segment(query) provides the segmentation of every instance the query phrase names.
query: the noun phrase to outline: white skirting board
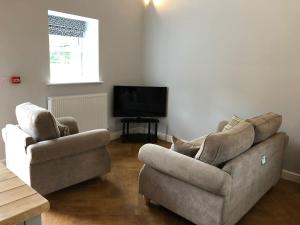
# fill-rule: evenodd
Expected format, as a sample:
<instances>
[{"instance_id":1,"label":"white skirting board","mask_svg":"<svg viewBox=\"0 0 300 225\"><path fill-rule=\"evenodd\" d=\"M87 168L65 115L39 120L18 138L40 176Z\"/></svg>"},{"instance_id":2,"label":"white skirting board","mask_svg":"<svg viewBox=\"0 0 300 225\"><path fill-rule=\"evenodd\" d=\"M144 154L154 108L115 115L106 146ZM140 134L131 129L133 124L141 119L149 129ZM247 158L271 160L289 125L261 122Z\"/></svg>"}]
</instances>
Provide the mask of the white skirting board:
<instances>
[{"instance_id":1,"label":"white skirting board","mask_svg":"<svg viewBox=\"0 0 300 225\"><path fill-rule=\"evenodd\" d=\"M172 136L164 133L158 132L158 139L171 143L172 143Z\"/></svg>"},{"instance_id":2,"label":"white skirting board","mask_svg":"<svg viewBox=\"0 0 300 225\"><path fill-rule=\"evenodd\" d=\"M3 163L1 164L6 165L6 160L4 159L0 159L0 163Z\"/></svg>"},{"instance_id":3,"label":"white skirting board","mask_svg":"<svg viewBox=\"0 0 300 225\"><path fill-rule=\"evenodd\" d=\"M282 172L282 179L288 180L294 182L299 183L300 185L300 174L296 173L286 170L283 169Z\"/></svg>"}]
</instances>

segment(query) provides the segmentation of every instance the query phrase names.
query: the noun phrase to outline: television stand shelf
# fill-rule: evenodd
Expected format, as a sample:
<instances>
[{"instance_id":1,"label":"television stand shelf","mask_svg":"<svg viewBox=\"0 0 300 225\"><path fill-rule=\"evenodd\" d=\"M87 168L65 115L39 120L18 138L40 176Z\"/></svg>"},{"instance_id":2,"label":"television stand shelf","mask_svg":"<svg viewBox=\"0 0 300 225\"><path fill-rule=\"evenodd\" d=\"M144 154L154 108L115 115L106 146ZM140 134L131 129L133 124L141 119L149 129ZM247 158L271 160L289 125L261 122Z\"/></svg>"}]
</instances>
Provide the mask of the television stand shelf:
<instances>
[{"instance_id":1,"label":"television stand shelf","mask_svg":"<svg viewBox=\"0 0 300 225\"><path fill-rule=\"evenodd\" d=\"M157 137L157 131L159 120L154 118L125 118L121 119L123 129L122 130L122 142L145 142L156 143L158 138ZM136 133L130 134L129 129L130 131L130 123L144 123L148 124L148 133L142 134L144 133ZM151 133L151 124L154 124L154 133Z\"/></svg>"}]
</instances>

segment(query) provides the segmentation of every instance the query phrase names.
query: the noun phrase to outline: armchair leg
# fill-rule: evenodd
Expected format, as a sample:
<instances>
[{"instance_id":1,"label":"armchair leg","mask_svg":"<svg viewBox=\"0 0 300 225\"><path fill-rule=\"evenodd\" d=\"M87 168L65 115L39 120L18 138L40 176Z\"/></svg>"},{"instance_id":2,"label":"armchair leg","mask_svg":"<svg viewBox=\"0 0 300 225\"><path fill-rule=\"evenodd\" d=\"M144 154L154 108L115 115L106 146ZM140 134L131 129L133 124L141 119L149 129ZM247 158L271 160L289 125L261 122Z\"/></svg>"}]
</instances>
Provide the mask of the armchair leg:
<instances>
[{"instance_id":1,"label":"armchair leg","mask_svg":"<svg viewBox=\"0 0 300 225\"><path fill-rule=\"evenodd\" d=\"M106 174L105 174L101 176L99 176L99 178L101 181L105 181L106 179Z\"/></svg>"}]
</instances>

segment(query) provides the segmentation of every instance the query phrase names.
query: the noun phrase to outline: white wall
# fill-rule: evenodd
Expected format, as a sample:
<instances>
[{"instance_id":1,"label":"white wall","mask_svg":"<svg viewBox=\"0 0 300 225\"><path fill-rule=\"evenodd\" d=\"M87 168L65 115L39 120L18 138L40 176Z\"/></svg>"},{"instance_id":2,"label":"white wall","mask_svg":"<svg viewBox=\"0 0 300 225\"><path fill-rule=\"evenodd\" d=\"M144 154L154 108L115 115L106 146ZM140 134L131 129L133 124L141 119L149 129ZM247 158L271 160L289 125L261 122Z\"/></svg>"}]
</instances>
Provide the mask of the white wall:
<instances>
[{"instance_id":1,"label":"white wall","mask_svg":"<svg viewBox=\"0 0 300 225\"><path fill-rule=\"evenodd\" d=\"M1 0L0 7L0 128L4 127L6 123L16 123L14 111L15 106L21 102L30 101L41 106L46 107L46 97L51 96L106 92L111 93L112 85L117 84L141 84L142 80L142 59L143 5L141 0L38 0ZM100 68L104 83L100 84L50 86L46 86L49 76L48 25L47 10L54 10L99 19L100 23ZM21 85L17 86L13 86L2 82L3 78L11 75L15 73L21 74L23 80ZM118 125L113 118L110 118L109 125L112 130L115 130ZM4 158L4 147L1 139L0 144L0 158Z\"/></svg>"},{"instance_id":2,"label":"white wall","mask_svg":"<svg viewBox=\"0 0 300 225\"><path fill-rule=\"evenodd\" d=\"M15 123L14 107L21 102L29 101L42 106L46 106L46 96L52 96L106 92L111 93L112 84L142 84L144 80L147 85L164 85L170 87L169 110L169 117L161 127L161 131L189 139L212 131L220 120L230 118L233 113L246 118L267 111L274 111L284 115L283 129L290 135L290 143L286 154L285 169L300 173L300 116L299 101L300 91L298 87L300 82L300 23L299 14L300 2L296 0L233 0L229 1L213 0L162 0L161 6L155 9L151 6L147 8L145 16L142 0L23 0L1 0L0 11L0 127L4 127L6 123ZM47 16L47 9L100 19L100 66L104 84L82 85L46 86L49 75ZM2 83L2 78L17 72L22 75L23 83L17 87ZM112 117L108 123L112 130L118 129L118 125ZM4 157L2 140L0 142L0 158ZM141 76L144 62L145 77ZM143 29L145 36L143 41Z\"/></svg>"},{"instance_id":3,"label":"white wall","mask_svg":"<svg viewBox=\"0 0 300 225\"><path fill-rule=\"evenodd\" d=\"M189 139L212 132L220 120L229 119L234 113L245 118L271 111L283 114L283 123L282 130L286 131L290 137L290 142L285 159L285 169L300 173L300 28L300 0L233 0L229 1L217 0L162 0L161 6L156 9L152 6L148 7L145 17L145 74L144 78L147 85L164 85L169 87L169 116L162 130L183 138Z\"/></svg>"}]
</instances>

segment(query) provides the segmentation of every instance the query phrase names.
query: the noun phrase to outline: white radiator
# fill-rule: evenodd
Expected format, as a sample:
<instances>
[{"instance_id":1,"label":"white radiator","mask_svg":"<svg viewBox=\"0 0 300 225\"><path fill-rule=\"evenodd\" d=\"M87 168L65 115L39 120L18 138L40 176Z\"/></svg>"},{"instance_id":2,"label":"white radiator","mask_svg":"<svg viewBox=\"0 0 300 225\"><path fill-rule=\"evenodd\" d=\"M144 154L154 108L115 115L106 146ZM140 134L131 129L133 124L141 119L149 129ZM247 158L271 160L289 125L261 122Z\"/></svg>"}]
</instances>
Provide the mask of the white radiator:
<instances>
[{"instance_id":1,"label":"white radiator","mask_svg":"<svg viewBox=\"0 0 300 225\"><path fill-rule=\"evenodd\" d=\"M48 97L48 110L52 112L55 117L73 116L77 121L79 126L80 131L87 131L92 129L103 128L108 129L107 118L107 93L102 93L100 94L78 95L72 96Z\"/></svg>"}]
</instances>

